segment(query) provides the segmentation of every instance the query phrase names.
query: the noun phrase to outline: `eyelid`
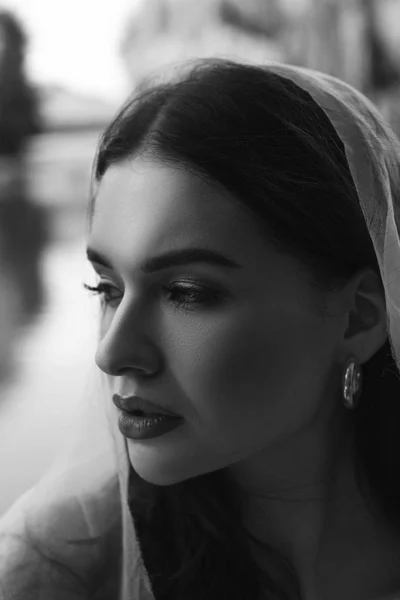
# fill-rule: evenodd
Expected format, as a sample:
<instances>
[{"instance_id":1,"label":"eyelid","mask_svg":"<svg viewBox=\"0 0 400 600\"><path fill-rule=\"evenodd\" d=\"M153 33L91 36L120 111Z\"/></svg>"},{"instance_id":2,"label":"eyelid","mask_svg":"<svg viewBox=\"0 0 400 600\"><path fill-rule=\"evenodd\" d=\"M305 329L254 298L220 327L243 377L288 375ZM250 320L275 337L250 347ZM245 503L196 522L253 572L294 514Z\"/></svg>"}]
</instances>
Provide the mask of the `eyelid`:
<instances>
[{"instance_id":1,"label":"eyelid","mask_svg":"<svg viewBox=\"0 0 400 600\"><path fill-rule=\"evenodd\" d=\"M155 272L154 274L145 276L148 284L147 290L150 294L152 290L157 290L160 284L165 285L167 280L167 285L197 286L201 288L211 289L218 293L229 297L231 294L227 286L213 278L203 274L201 275L190 274L183 271L186 267L178 267L183 272L172 275L168 268L163 272ZM126 287L122 277L118 277L119 281L115 282L115 276L110 275L115 273L113 270L98 264L92 263L93 268L100 279L97 283L105 283L118 289L121 293L125 293ZM176 270L176 267L171 268Z\"/></svg>"},{"instance_id":2,"label":"eyelid","mask_svg":"<svg viewBox=\"0 0 400 600\"><path fill-rule=\"evenodd\" d=\"M112 269L110 269L102 265L98 265L100 264L90 262L89 264L90 264L93 269L98 275L102 275L104 273L108 273L112 271Z\"/></svg>"},{"instance_id":3,"label":"eyelid","mask_svg":"<svg viewBox=\"0 0 400 600\"><path fill-rule=\"evenodd\" d=\"M111 274L116 273L112 269L108 269L101 265L97 265L92 263L92 266L96 275L99 279L98 283L103 282L108 284L122 289L122 290L126 289L122 278L118 276L119 282L115 281L116 277Z\"/></svg>"}]
</instances>

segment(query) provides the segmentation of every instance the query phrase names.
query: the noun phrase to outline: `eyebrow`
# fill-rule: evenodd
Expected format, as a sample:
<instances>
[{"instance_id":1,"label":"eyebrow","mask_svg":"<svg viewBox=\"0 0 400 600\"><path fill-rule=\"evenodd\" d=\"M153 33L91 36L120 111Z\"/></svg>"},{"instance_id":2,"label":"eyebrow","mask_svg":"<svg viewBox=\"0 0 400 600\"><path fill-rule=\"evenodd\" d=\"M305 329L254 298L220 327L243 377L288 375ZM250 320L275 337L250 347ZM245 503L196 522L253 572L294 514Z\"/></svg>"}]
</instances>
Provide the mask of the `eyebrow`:
<instances>
[{"instance_id":1,"label":"eyebrow","mask_svg":"<svg viewBox=\"0 0 400 600\"><path fill-rule=\"evenodd\" d=\"M187 248L185 249L170 251L161 255L148 259L141 267L141 271L146 274L150 274L169 267L185 265L193 263L204 263L227 268L242 268L243 266L230 258L222 254L209 249L199 248ZM102 255L89 246L86 252L89 261L111 269L113 268L111 263Z\"/></svg>"}]
</instances>

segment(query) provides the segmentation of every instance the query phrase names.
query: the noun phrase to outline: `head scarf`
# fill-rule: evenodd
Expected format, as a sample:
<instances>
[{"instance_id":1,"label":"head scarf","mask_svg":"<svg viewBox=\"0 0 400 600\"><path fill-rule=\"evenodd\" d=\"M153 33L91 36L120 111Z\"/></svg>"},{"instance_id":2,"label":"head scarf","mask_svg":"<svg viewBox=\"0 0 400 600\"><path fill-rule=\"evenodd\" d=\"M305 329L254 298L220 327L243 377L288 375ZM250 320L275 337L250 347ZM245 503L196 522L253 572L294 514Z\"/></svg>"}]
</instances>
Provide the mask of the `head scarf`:
<instances>
[{"instance_id":1,"label":"head scarf","mask_svg":"<svg viewBox=\"0 0 400 600\"><path fill-rule=\"evenodd\" d=\"M17 501L0 522L0 600L78 600L90 597L97 600L112 598L120 600L154 600L148 575L144 565L133 520L128 508L128 487L129 461L125 439L117 428L117 410L111 402L111 393L105 376L98 371L82 394L81 408L77 417L76 430L65 451L42 480ZM400 143L371 102L349 85L331 76L304 68L272 63L264 67L290 80L309 93L327 115L343 143L350 168L378 261L386 295L388 332L396 360L400 367L400 244L398 227L400 223Z\"/></svg>"}]
</instances>

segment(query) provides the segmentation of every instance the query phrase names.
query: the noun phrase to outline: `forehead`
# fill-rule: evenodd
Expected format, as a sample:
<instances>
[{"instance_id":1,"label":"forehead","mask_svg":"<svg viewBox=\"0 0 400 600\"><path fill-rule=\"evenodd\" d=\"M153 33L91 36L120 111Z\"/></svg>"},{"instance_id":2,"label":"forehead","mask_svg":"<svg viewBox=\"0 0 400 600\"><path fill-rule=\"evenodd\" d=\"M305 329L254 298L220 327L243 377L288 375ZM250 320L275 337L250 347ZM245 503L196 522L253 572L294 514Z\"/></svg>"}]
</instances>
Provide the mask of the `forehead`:
<instances>
[{"instance_id":1,"label":"forehead","mask_svg":"<svg viewBox=\"0 0 400 600\"><path fill-rule=\"evenodd\" d=\"M89 242L91 247L112 257L131 262L136 258L141 259L158 252L200 244L229 251L234 255L247 250L259 251L258 244L262 244L262 239L255 241L255 226L251 219L239 210L237 203L224 191L208 184L194 174L182 168L166 165L154 160L136 158L109 168L101 181L96 198Z\"/></svg>"}]
</instances>

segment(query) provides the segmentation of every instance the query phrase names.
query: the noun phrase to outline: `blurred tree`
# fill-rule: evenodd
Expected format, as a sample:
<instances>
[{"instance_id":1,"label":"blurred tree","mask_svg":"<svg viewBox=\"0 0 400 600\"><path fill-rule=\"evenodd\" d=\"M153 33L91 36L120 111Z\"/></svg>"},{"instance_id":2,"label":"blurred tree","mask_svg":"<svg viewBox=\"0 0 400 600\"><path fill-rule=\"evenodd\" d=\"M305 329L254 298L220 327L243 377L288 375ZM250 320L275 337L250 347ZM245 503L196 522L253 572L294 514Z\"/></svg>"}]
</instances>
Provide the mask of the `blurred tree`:
<instances>
[{"instance_id":1,"label":"blurred tree","mask_svg":"<svg viewBox=\"0 0 400 600\"><path fill-rule=\"evenodd\" d=\"M17 155L24 149L27 136L40 132L41 128L36 95L31 86L27 83L24 71L24 62L26 43L26 36L21 26L17 20L11 13L2 11L0 15L0 154Z\"/></svg>"},{"instance_id":2,"label":"blurred tree","mask_svg":"<svg viewBox=\"0 0 400 600\"><path fill-rule=\"evenodd\" d=\"M397 30L397 43L400 43L399 19L400 11L394 8L399 5L399 0L300 0L281 0L285 6L286 27L283 38L287 61L305 65L331 74L347 81L369 95L373 95L378 91L390 88L399 81L400 52L396 55L391 49L388 39L394 38L392 32Z\"/></svg>"},{"instance_id":3,"label":"blurred tree","mask_svg":"<svg viewBox=\"0 0 400 600\"><path fill-rule=\"evenodd\" d=\"M244 3L243 0L219 0L220 6L219 10L222 21L239 28L251 35L255 36L259 35L272 38L276 38L281 32L285 25L283 12L281 6L280 0L248 0Z\"/></svg>"},{"instance_id":4,"label":"blurred tree","mask_svg":"<svg viewBox=\"0 0 400 600\"><path fill-rule=\"evenodd\" d=\"M131 79L135 84L154 71L160 72L160 67L194 56L222 56L259 62L267 60L279 60L320 70L343 79L369 95L376 101L378 93L381 108L383 94L400 84L400 0L202 0L196 3L185 0L144 0L127 26L122 48L125 62ZM389 112L400 102L396 93Z\"/></svg>"},{"instance_id":5,"label":"blurred tree","mask_svg":"<svg viewBox=\"0 0 400 600\"><path fill-rule=\"evenodd\" d=\"M364 11L366 26L365 31L367 48L369 53L369 71L365 91L373 95L388 90L400 84L400 66L399 57L392 54L386 37L388 32L387 29L382 29L381 22L382 11L390 5L383 7L382 3L378 6L375 0L361 0L361 5ZM396 26L400 29L400 23Z\"/></svg>"},{"instance_id":6,"label":"blurred tree","mask_svg":"<svg viewBox=\"0 0 400 600\"><path fill-rule=\"evenodd\" d=\"M13 332L16 336L15 325L21 326L31 319L37 312L43 301L43 291L39 264L41 253L48 239L47 216L41 208L30 201L25 179L25 147L30 136L40 132L41 128L36 93L26 80L24 69L24 62L26 46L26 37L22 27L14 15L7 11L0 11L0 242L0 287L2 294L2 323L0 323L0 345L6 344L6 351L0 347L0 356L12 351L11 338ZM10 323L14 324L12 329Z\"/></svg>"},{"instance_id":7,"label":"blurred tree","mask_svg":"<svg viewBox=\"0 0 400 600\"><path fill-rule=\"evenodd\" d=\"M271 7L266 11L262 8L263 20L263 30L256 34L257 22L256 13L257 5L261 6L257 0L251 0L223 6L223 0L202 0L198 2L190 2L186 0L146 0L139 4L126 25L121 45L121 51L131 83L136 86L155 71L160 76L162 66L167 73L170 66L190 58L201 57L222 56L240 60L253 60L257 62L268 60L278 60L282 58L278 45L271 36L275 30L279 19L275 18L276 25L271 27L273 11L275 0L262 0ZM242 5L252 8L247 14L240 9Z\"/></svg>"},{"instance_id":8,"label":"blurred tree","mask_svg":"<svg viewBox=\"0 0 400 600\"><path fill-rule=\"evenodd\" d=\"M286 60L293 64L302 65L328 73L350 82L357 87L362 87L365 74L365 64L366 58L364 38L364 22L359 0L281 0L284 8L286 26L282 38L282 43Z\"/></svg>"}]
</instances>

